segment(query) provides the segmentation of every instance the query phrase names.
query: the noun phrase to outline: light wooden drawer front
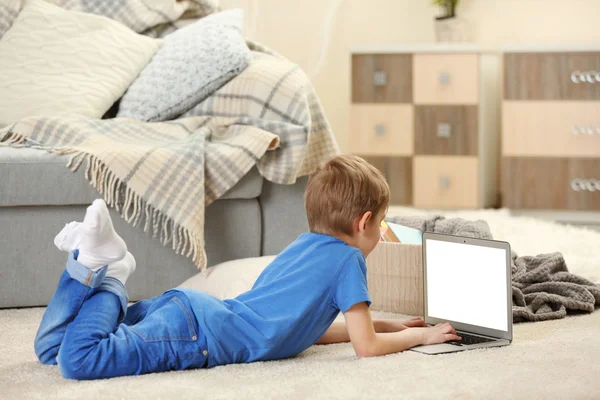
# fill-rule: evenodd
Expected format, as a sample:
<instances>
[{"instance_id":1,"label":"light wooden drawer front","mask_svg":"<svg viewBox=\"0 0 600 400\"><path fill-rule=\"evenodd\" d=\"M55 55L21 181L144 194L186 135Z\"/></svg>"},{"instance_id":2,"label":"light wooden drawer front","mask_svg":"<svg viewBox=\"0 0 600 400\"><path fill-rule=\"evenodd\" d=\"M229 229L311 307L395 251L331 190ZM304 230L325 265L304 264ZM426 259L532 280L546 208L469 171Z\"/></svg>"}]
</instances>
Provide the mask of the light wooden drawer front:
<instances>
[{"instance_id":1,"label":"light wooden drawer front","mask_svg":"<svg viewBox=\"0 0 600 400\"><path fill-rule=\"evenodd\" d=\"M478 155L478 133L477 106L415 106L414 114L415 154L424 155Z\"/></svg>"},{"instance_id":2,"label":"light wooden drawer front","mask_svg":"<svg viewBox=\"0 0 600 400\"><path fill-rule=\"evenodd\" d=\"M474 208L478 206L478 157L466 156L414 156L413 175L414 206L419 207L446 208Z\"/></svg>"},{"instance_id":3,"label":"light wooden drawer front","mask_svg":"<svg viewBox=\"0 0 600 400\"><path fill-rule=\"evenodd\" d=\"M588 52L590 53L508 53L504 55L504 99L511 100L600 100L600 53Z\"/></svg>"},{"instance_id":4,"label":"light wooden drawer front","mask_svg":"<svg viewBox=\"0 0 600 400\"><path fill-rule=\"evenodd\" d=\"M427 105L444 104L477 104L479 96L479 56L475 54L415 54L413 61L413 71L414 103Z\"/></svg>"},{"instance_id":5,"label":"light wooden drawer front","mask_svg":"<svg viewBox=\"0 0 600 400\"><path fill-rule=\"evenodd\" d=\"M351 153L358 153L367 155L412 155L414 147L413 142L413 105L360 104L351 106L350 149Z\"/></svg>"},{"instance_id":6,"label":"light wooden drawer front","mask_svg":"<svg viewBox=\"0 0 600 400\"><path fill-rule=\"evenodd\" d=\"M502 119L503 133L502 149L504 155L513 156L552 156L556 157L573 156L587 156L600 157L600 102L592 101L568 101L564 102L552 101L504 101Z\"/></svg>"},{"instance_id":7,"label":"light wooden drawer front","mask_svg":"<svg viewBox=\"0 0 600 400\"><path fill-rule=\"evenodd\" d=\"M354 54L352 57L352 103L395 102L411 103L413 98L412 81L412 55L408 54L393 54L371 55Z\"/></svg>"},{"instance_id":8,"label":"light wooden drawer front","mask_svg":"<svg viewBox=\"0 0 600 400\"><path fill-rule=\"evenodd\" d=\"M361 156L367 161L380 170L384 175L390 187L390 204L395 205L409 205L412 201L412 161L410 157L383 157Z\"/></svg>"},{"instance_id":9,"label":"light wooden drawer front","mask_svg":"<svg viewBox=\"0 0 600 400\"><path fill-rule=\"evenodd\" d=\"M531 158L505 157L503 161L502 192L504 207L522 209L577 210L600 210L600 159L548 158Z\"/></svg>"}]
</instances>

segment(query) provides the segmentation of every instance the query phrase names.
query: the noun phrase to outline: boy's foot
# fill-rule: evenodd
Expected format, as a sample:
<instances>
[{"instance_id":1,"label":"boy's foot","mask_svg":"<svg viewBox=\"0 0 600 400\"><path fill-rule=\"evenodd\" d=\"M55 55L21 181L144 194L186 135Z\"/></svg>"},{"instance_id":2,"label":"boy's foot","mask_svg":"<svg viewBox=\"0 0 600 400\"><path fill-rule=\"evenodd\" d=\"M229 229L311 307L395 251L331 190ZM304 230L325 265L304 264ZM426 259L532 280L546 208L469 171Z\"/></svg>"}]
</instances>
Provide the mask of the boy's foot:
<instances>
[{"instance_id":1,"label":"boy's foot","mask_svg":"<svg viewBox=\"0 0 600 400\"><path fill-rule=\"evenodd\" d=\"M118 261L108 265L107 271L105 277L105 279L109 277L115 278L121 282L124 286L129 276L135 271L136 267L136 262L133 256L130 252L127 252L124 258Z\"/></svg>"},{"instance_id":2,"label":"boy's foot","mask_svg":"<svg viewBox=\"0 0 600 400\"><path fill-rule=\"evenodd\" d=\"M80 229L81 239L79 246L78 262L91 269L94 270L121 260L124 258L127 252L127 247L124 241L115 231L105 202L101 199L97 199L88 208Z\"/></svg>"},{"instance_id":3,"label":"boy's foot","mask_svg":"<svg viewBox=\"0 0 600 400\"><path fill-rule=\"evenodd\" d=\"M74 221L65 225L65 226L58 234L54 239L54 243L58 249L64 251L71 252L78 248L81 242L81 222Z\"/></svg>"}]
</instances>

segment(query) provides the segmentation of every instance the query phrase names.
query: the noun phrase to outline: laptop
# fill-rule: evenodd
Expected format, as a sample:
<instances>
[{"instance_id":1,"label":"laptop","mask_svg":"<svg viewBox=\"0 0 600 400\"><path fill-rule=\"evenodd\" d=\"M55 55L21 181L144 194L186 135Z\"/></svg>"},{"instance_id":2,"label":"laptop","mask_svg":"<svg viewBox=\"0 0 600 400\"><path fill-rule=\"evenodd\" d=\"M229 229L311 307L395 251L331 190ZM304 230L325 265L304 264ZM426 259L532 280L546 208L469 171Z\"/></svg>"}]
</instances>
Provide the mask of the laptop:
<instances>
[{"instance_id":1,"label":"laptop","mask_svg":"<svg viewBox=\"0 0 600 400\"><path fill-rule=\"evenodd\" d=\"M423 256L424 314L424 321L431 326L448 321L462 338L461 342L448 342L441 344L417 346L410 350L427 354L441 354L481 348L504 346L512 342L512 299L511 276L511 253L509 243L504 242L430 233L424 233L422 246Z\"/></svg>"}]
</instances>

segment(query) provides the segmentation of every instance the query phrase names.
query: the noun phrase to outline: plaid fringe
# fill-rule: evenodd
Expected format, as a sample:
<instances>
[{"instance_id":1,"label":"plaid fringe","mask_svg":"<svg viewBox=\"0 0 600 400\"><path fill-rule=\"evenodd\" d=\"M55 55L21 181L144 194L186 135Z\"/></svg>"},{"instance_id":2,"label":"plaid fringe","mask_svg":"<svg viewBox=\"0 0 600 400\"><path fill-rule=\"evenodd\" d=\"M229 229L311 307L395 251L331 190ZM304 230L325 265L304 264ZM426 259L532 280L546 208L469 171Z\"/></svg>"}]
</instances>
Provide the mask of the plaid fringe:
<instances>
[{"instance_id":1,"label":"plaid fringe","mask_svg":"<svg viewBox=\"0 0 600 400\"><path fill-rule=\"evenodd\" d=\"M203 245L203 237L199 237L189 230L178 224L172 219L149 204L139 195L122 183L103 161L95 156L84 152L66 148L60 149L34 144L28 144L29 139L22 135L15 134L9 130L5 136L0 138L0 147L25 147L48 151L48 152L61 155L72 154L66 166L75 173L86 160L87 163L85 169L85 177L90 183L102 196L109 207L114 207L126 221L135 227L142 223L144 232L151 232L154 239L158 239L165 246L171 243L171 247L176 253L191 259L196 266L205 266L207 262L206 255Z\"/></svg>"}]
</instances>

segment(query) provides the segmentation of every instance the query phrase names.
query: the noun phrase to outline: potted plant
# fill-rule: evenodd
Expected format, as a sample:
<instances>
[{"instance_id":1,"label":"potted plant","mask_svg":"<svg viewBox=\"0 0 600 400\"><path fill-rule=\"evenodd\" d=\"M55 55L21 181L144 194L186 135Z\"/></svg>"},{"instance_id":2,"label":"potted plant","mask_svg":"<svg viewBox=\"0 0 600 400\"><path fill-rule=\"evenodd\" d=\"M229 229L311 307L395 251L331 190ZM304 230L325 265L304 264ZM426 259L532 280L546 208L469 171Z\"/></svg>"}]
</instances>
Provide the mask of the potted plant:
<instances>
[{"instance_id":1,"label":"potted plant","mask_svg":"<svg viewBox=\"0 0 600 400\"><path fill-rule=\"evenodd\" d=\"M443 13L435 18L435 24L436 40L439 42L462 42L467 40L467 31L465 23L457 17L456 12L457 5L459 4L460 0L431 0L433 5L438 6Z\"/></svg>"},{"instance_id":2,"label":"potted plant","mask_svg":"<svg viewBox=\"0 0 600 400\"><path fill-rule=\"evenodd\" d=\"M442 20L456 17L456 8L460 0L432 0L432 3L440 8L441 8L443 15L436 17L436 20Z\"/></svg>"}]
</instances>

